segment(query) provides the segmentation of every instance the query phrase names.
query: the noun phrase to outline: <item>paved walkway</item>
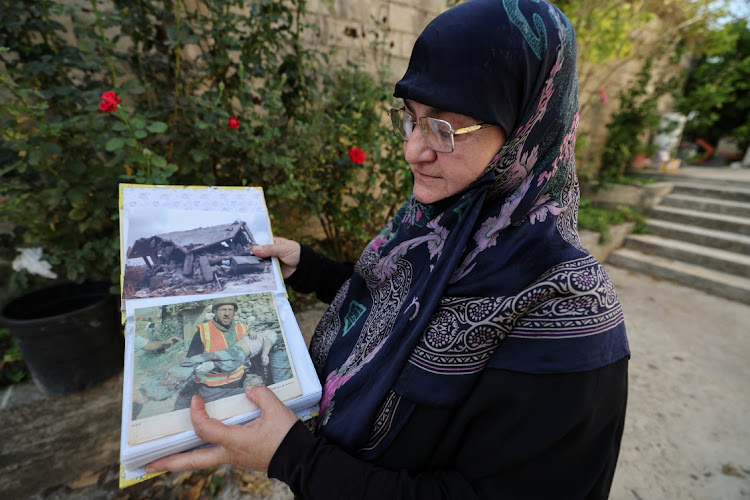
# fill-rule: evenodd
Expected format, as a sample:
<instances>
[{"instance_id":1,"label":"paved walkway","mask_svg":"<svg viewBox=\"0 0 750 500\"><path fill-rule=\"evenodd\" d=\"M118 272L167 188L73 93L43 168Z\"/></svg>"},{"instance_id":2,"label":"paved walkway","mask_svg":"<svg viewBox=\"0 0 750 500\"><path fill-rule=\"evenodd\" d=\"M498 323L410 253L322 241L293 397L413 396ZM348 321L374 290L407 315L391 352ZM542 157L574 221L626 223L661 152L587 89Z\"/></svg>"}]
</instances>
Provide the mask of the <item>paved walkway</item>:
<instances>
[{"instance_id":1,"label":"paved walkway","mask_svg":"<svg viewBox=\"0 0 750 500\"><path fill-rule=\"evenodd\" d=\"M750 346L750 306L711 295L683 286L611 266L605 266L615 285L624 309L632 355L630 366L628 410L620 457L611 494L613 500L650 500L733 499L750 498Z\"/></svg>"}]
</instances>

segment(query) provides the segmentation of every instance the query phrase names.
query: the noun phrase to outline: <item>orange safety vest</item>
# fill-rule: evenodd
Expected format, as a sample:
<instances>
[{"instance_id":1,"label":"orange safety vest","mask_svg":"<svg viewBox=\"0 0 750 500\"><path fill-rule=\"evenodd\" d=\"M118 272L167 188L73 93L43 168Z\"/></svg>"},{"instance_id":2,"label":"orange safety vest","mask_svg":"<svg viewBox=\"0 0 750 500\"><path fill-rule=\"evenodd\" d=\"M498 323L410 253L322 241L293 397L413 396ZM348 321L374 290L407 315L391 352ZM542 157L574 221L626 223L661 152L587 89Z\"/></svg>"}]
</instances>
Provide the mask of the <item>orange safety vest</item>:
<instances>
[{"instance_id":1,"label":"orange safety vest","mask_svg":"<svg viewBox=\"0 0 750 500\"><path fill-rule=\"evenodd\" d=\"M204 346L204 352L212 352L227 349L229 345L222 331L215 325L213 321L198 325L198 330ZM219 386L226 385L241 379L244 374L244 365L240 365L237 369L228 373L208 373L196 375L196 382L202 383L208 386ZM247 334L249 328L246 324L235 323L236 340L238 340Z\"/></svg>"}]
</instances>

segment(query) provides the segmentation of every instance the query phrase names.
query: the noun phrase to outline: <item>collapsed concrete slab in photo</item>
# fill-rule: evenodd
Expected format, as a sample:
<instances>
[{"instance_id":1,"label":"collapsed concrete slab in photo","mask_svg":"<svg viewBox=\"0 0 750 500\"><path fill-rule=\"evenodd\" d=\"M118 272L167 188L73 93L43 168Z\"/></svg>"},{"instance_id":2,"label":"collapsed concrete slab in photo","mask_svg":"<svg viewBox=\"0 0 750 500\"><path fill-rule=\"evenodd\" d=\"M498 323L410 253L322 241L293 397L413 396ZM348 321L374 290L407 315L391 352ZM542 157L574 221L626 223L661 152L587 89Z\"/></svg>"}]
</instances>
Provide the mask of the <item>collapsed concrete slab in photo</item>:
<instances>
[{"instance_id":1,"label":"collapsed concrete slab in photo","mask_svg":"<svg viewBox=\"0 0 750 500\"><path fill-rule=\"evenodd\" d=\"M200 283L210 283L224 277L233 277L266 271L268 262L252 255L251 248L257 243L245 222L236 221L232 223L160 234L136 240L126 253L128 259L142 259L145 264L145 270L140 284L150 287L170 287Z\"/></svg>"}]
</instances>

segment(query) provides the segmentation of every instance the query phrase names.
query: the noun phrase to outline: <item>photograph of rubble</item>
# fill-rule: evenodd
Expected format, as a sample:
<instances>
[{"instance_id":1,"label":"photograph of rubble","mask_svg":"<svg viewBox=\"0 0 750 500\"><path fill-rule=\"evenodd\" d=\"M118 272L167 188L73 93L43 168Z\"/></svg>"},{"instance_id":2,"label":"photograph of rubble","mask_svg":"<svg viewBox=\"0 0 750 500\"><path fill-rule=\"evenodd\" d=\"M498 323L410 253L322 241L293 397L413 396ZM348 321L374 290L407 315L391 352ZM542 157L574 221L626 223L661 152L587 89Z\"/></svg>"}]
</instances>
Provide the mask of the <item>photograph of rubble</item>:
<instances>
[{"instance_id":1,"label":"photograph of rubble","mask_svg":"<svg viewBox=\"0 0 750 500\"><path fill-rule=\"evenodd\" d=\"M230 214L198 211L164 210L162 214L144 213L140 216L132 215L129 219L129 228L123 279L123 299L212 294L224 292L249 292L275 289L275 285L271 259L261 259L253 255L251 249L257 242L252 225L242 218Z\"/></svg>"}]
</instances>

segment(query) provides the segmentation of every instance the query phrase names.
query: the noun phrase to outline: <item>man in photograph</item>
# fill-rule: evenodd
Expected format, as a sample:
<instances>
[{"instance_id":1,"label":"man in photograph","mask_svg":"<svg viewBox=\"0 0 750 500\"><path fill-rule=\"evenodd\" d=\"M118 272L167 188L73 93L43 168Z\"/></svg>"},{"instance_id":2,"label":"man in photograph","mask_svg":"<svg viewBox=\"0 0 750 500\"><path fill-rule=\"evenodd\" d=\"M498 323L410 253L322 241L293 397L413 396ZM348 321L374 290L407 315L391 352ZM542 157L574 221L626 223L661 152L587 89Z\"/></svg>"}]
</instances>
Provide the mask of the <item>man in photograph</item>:
<instances>
[{"instance_id":1,"label":"man in photograph","mask_svg":"<svg viewBox=\"0 0 750 500\"><path fill-rule=\"evenodd\" d=\"M270 370L268 382L268 385L281 382L293 378L293 373L290 364L288 352L282 336L279 334L276 341L273 345L270 352L270 362L269 366Z\"/></svg>"},{"instance_id":2,"label":"man in photograph","mask_svg":"<svg viewBox=\"0 0 750 500\"><path fill-rule=\"evenodd\" d=\"M155 335L155 327L156 327L155 323L150 316L147 320L147 323L145 328L148 340L151 341L155 340L154 333Z\"/></svg>"},{"instance_id":3,"label":"man in photograph","mask_svg":"<svg viewBox=\"0 0 750 500\"><path fill-rule=\"evenodd\" d=\"M238 308L238 304L235 298L216 298L212 304L213 319L198 325L187 352L187 359L203 354L229 349L237 344L241 346L246 354L245 363L229 371L224 371L215 362L209 361L196 366L194 379L180 391L174 406L175 410L189 408L192 395L198 394L207 402L243 393L245 384L262 385L262 379L248 372L248 368L259 362L264 367L269 364L269 353L276 339L276 333L268 329L258 333L250 330L248 325L234 321Z\"/></svg>"},{"instance_id":4,"label":"man in photograph","mask_svg":"<svg viewBox=\"0 0 750 500\"><path fill-rule=\"evenodd\" d=\"M148 339L145 338L138 334L134 335L134 349L136 359L145 355L156 355L160 354L173 345L184 341L180 338L173 336L166 340L155 340L151 339L151 334L147 331ZM137 419L145 404L150 400L140 389L134 391L132 398L132 418ZM153 323L151 318L147 318L149 322Z\"/></svg>"}]
</instances>

